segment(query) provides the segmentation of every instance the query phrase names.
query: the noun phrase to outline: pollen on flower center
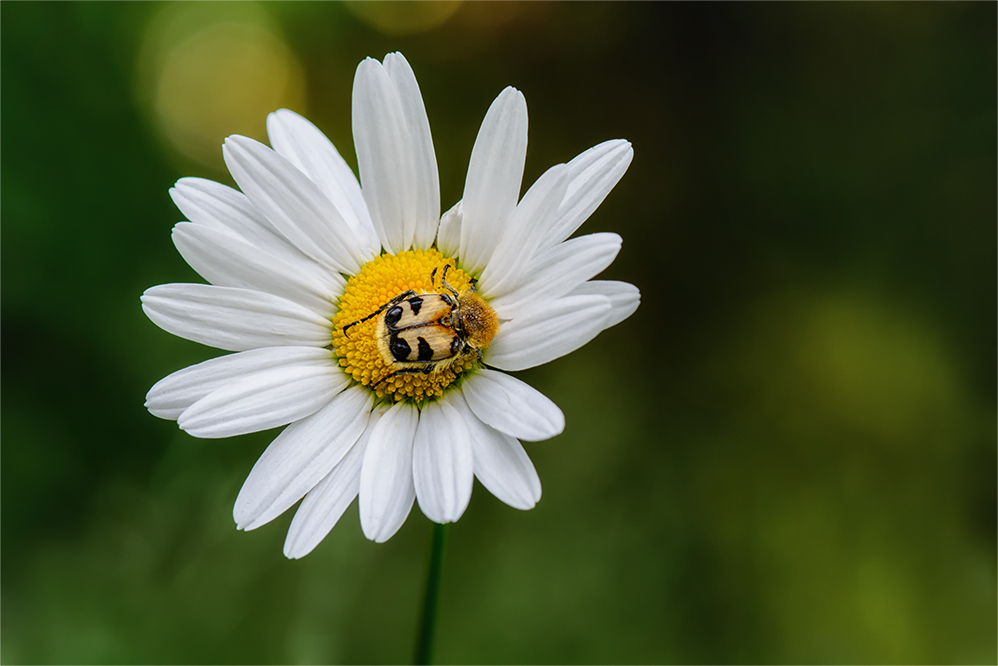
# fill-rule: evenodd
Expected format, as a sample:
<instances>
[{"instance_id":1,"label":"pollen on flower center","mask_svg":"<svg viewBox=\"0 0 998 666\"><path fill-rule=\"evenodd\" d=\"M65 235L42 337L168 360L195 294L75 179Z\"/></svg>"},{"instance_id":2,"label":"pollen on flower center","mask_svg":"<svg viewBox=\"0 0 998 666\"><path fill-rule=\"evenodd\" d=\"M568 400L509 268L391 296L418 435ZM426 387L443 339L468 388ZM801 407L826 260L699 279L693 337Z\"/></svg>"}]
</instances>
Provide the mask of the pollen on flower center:
<instances>
[{"instance_id":1,"label":"pollen on flower center","mask_svg":"<svg viewBox=\"0 0 998 666\"><path fill-rule=\"evenodd\" d=\"M476 354L452 354L452 350L459 350L460 341L454 342L457 332L450 325L448 301L456 303L453 293L442 284L445 270L447 284L464 299L473 283L471 277L456 266L454 261L434 249L424 250L414 249L394 255L383 254L365 264L360 272L349 279L333 321L332 346L342 368L356 381L372 389L380 396L389 395L395 401L405 398L418 402L436 397L462 373L474 366L478 359ZM412 327L391 337L386 324L400 313L393 306L385 307L395 298L410 291L409 303L401 303L405 319L396 323ZM492 309L475 294L472 298L476 308ZM415 362L432 356L436 358L446 357L445 362ZM414 302L410 296L424 296L442 294L447 298L417 298ZM496 330L491 330L486 341L478 347L486 347ZM398 363L396 358L410 358L413 363Z\"/></svg>"}]
</instances>

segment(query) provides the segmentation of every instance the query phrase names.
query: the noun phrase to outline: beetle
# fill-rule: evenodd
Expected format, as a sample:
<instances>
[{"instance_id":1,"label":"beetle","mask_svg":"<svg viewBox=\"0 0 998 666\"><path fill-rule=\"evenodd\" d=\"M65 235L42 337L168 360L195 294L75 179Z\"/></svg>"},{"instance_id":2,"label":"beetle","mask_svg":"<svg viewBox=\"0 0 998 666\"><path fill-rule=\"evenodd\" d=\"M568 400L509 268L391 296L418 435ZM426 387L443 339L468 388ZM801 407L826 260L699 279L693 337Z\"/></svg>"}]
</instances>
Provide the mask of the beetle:
<instances>
[{"instance_id":1,"label":"beetle","mask_svg":"<svg viewBox=\"0 0 998 666\"><path fill-rule=\"evenodd\" d=\"M479 361L498 330L498 319L493 309L477 292L474 278L470 287L460 293L446 281L446 274L451 265L445 264L438 290L418 293L414 290L408 290L397 295L368 316L344 326L342 332L347 335L348 328L377 317L375 329L379 354L390 372L375 383L372 388L391 378L404 374L439 374L456 363L474 354ZM434 268L430 277L431 288L434 284L438 268Z\"/></svg>"}]
</instances>

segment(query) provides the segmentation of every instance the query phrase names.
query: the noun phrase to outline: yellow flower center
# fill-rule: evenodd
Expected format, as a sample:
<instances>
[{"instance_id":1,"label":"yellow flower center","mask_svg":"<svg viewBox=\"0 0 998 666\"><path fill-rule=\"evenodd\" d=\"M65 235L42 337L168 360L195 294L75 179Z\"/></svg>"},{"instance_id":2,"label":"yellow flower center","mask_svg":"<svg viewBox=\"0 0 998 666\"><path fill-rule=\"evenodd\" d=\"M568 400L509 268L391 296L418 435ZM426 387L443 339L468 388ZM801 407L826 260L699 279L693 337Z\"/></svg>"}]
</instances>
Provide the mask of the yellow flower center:
<instances>
[{"instance_id":1,"label":"yellow flower center","mask_svg":"<svg viewBox=\"0 0 998 666\"><path fill-rule=\"evenodd\" d=\"M417 402L441 396L445 388L456 380L459 375L477 364L477 355L473 353L447 358L445 362L399 363L390 355L390 345L399 334L392 335L392 330L386 324L386 316L397 304L406 308L407 324L420 314L401 301L392 303L399 295L413 292L402 299L429 294L445 294L456 303L458 299L442 283L446 265L446 283L459 294L465 294L472 285L472 277L456 267L454 260L443 256L437 249L421 250L416 249L393 255L383 254L365 264L360 272L350 278L339 303L339 310L333 319L332 345L342 367L355 381L374 390L378 396L389 396L395 401L407 398ZM442 344L457 335L447 318L437 323L426 322L424 339L433 340L438 355L450 353L450 347ZM431 309L428 305L420 310L425 319ZM416 360L418 354L414 351L411 357Z\"/></svg>"}]
</instances>

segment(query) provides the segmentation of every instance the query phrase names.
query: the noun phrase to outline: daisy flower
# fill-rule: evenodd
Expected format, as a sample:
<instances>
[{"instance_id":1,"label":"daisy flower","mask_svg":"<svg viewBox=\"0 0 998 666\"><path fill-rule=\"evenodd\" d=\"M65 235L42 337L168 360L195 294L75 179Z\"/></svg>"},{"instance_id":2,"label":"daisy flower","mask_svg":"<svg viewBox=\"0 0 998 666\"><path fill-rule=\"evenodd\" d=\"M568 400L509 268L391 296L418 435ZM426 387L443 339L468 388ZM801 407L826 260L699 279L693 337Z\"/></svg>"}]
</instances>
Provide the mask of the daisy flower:
<instances>
[{"instance_id":1,"label":"daisy flower","mask_svg":"<svg viewBox=\"0 0 998 666\"><path fill-rule=\"evenodd\" d=\"M596 233L567 240L603 200L628 167L633 151L626 140L608 140L545 172L518 201L527 143L527 109L522 93L507 87L490 106L473 147L462 201L441 216L437 169L430 128L416 79L407 61L398 53L360 63L354 81L352 112L360 182L328 139L311 123L288 109L270 114L266 125L272 148L240 135L225 139L222 155L241 192L211 181L183 177L169 193L187 220L174 227L173 240L182 257L210 284L171 284L152 287L142 295L143 310L155 324L175 335L232 353L169 374L148 392L146 408L197 438L223 438L287 425L257 461L236 498L234 517L239 529L257 529L302 500L287 535L285 555L298 559L316 547L358 495L362 530L371 541L386 542L404 523L415 499L426 516L439 524L458 520L468 505L475 477L500 500L517 509L531 509L541 496L540 480L520 441L547 440L563 431L564 415L550 399L506 372L534 367L567 354L636 311L640 293L629 283L591 280L614 260L622 240L614 233Z\"/></svg>"}]
</instances>

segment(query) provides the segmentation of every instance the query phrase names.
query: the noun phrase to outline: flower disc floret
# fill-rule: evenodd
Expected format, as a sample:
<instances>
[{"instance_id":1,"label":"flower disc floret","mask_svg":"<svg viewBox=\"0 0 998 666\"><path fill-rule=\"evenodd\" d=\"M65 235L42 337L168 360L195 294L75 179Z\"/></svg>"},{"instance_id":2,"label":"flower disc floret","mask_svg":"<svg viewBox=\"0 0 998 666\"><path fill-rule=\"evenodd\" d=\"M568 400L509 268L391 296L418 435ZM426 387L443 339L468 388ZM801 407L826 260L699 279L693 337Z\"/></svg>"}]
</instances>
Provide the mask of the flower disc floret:
<instances>
[{"instance_id":1,"label":"flower disc floret","mask_svg":"<svg viewBox=\"0 0 998 666\"><path fill-rule=\"evenodd\" d=\"M441 284L441 278L447 265L446 282L460 294L472 286L471 276L457 267L454 260L445 256L435 249L423 250L415 249L396 254L382 254L365 264L359 272L349 279L339 303L339 311L333 319L332 345L340 365L355 381L374 390L379 397L388 396L395 401L406 399L417 402L442 396L444 391L461 373L476 365L474 356L455 362L439 373L419 374L400 374L384 380L395 371L382 357L378 349L379 316L362 321L401 293L411 290L419 294L447 292Z\"/></svg>"}]
</instances>

